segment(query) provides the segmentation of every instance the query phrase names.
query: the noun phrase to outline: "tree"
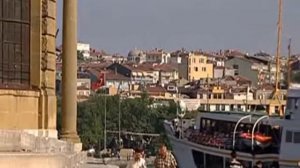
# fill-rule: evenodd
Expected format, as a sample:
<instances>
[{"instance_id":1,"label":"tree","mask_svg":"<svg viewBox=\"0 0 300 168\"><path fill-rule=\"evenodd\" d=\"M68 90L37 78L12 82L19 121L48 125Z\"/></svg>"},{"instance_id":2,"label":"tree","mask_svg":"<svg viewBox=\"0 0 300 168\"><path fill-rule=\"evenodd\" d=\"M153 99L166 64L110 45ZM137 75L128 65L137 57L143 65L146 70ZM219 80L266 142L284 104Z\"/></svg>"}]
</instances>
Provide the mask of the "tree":
<instances>
[{"instance_id":1,"label":"tree","mask_svg":"<svg viewBox=\"0 0 300 168\"><path fill-rule=\"evenodd\" d=\"M83 147L86 149L93 145L95 147L99 149L103 146L102 141L103 143L104 127L105 100L106 98L107 120L107 130L118 130L119 99L119 96L105 96L100 94L96 94L86 101L78 103L77 108L78 117L77 120L77 130L83 144ZM161 134L163 138L167 138L164 134L163 120L170 119L176 117L176 105L174 101L170 101L168 106L160 106L152 109L150 105L154 102L149 97L146 91L141 98L127 99L123 99L120 104L121 114L121 130L127 131L140 132L153 133L157 133ZM60 134L61 128L61 103L59 98L58 100L58 119L57 126Z\"/></svg>"},{"instance_id":2,"label":"tree","mask_svg":"<svg viewBox=\"0 0 300 168\"><path fill-rule=\"evenodd\" d=\"M82 51L77 50L77 59L81 61L85 60L84 59L84 56Z\"/></svg>"}]
</instances>

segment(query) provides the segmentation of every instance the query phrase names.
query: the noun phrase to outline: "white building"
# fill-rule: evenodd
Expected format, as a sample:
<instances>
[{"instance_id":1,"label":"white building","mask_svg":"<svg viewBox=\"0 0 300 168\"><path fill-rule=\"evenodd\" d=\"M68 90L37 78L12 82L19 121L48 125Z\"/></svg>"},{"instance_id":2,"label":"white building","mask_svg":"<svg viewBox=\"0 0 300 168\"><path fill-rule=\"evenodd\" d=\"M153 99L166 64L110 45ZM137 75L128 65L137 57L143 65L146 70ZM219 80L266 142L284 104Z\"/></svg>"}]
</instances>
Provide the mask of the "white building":
<instances>
[{"instance_id":1,"label":"white building","mask_svg":"<svg viewBox=\"0 0 300 168\"><path fill-rule=\"evenodd\" d=\"M90 57L90 44L84 43L77 43L77 51L79 51L83 53L83 57L86 59L89 59Z\"/></svg>"},{"instance_id":2,"label":"white building","mask_svg":"<svg viewBox=\"0 0 300 168\"><path fill-rule=\"evenodd\" d=\"M146 62L151 63L158 63L163 64L170 63L171 55L170 53L166 52L161 49L156 49L146 52Z\"/></svg>"}]
</instances>

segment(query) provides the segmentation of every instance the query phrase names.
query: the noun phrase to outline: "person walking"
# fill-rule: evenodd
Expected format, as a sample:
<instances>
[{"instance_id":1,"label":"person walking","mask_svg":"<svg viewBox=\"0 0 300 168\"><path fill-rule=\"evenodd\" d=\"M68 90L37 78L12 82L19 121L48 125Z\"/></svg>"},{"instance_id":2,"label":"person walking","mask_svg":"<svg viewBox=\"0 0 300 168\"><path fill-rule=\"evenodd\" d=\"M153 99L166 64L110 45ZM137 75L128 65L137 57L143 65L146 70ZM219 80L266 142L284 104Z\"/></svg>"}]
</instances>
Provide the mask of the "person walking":
<instances>
[{"instance_id":1,"label":"person walking","mask_svg":"<svg viewBox=\"0 0 300 168\"><path fill-rule=\"evenodd\" d=\"M165 144L161 144L159 150L159 151L155 159L154 164L155 168L177 168L177 163L175 158L171 152L167 150L167 148Z\"/></svg>"},{"instance_id":2,"label":"person walking","mask_svg":"<svg viewBox=\"0 0 300 168\"><path fill-rule=\"evenodd\" d=\"M128 163L126 168L147 168L145 159L143 157L143 150L139 148L137 149L135 149L134 153L133 160L129 161L129 163Z\"/></svg>"},{"instance_id":3,"label":"person walking","mask_svg":"<svg viewBox=\"0 0 300 168\"><path fill-rule=\"evenodd\" d=\"M243 165L236 159L237 155L236 157L236 152L234 151L232 151L231 156L230 168L243 168Z\"/></svg>"},{"instance_id":4,"label":"person walking","mask_svg":"<svg viewBox=\"0 0 300 168\"><path fill-rule=\"evenodd\" d=\"M261 161L257 161L255 166L253 167L256 168L262 168L263 166L262 162Z\"/></svg>"}]
</instances>

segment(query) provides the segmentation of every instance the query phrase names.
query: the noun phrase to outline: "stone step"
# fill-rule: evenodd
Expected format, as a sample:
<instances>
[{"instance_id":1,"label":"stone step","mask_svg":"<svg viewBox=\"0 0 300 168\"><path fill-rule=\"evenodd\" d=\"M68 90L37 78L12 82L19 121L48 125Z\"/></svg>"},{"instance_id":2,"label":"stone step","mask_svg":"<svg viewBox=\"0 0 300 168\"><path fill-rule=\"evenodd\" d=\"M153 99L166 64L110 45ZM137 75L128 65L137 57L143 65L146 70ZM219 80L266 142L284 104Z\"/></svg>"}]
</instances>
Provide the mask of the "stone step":
<instances>
[{"instance_id":1,"label":"stone step","mask_svg":"<svg viewBox=\"0 0 300 168\"><path fill-rule=\"evenodd\" d=\"M71 157L69 155L59 154L51 154L31 153L19 153L16 152L12 153L0 153L0 167L3 168L22 168L20 167L28 168L75 168L80 167L80 164Z\"/></svg>"}]
</instances>

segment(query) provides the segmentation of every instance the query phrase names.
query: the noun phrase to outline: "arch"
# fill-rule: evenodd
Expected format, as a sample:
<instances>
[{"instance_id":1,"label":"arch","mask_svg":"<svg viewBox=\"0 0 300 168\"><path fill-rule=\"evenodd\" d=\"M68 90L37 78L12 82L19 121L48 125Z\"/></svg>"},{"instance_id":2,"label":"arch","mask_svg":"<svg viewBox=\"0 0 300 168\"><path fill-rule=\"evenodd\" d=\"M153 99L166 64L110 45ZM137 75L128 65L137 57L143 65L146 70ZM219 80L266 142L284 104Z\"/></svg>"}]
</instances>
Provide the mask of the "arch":
<instances>
[{"instance_id":1,"label":"arch","mask_svg":"<svg viewBox=\"0 0 300 168\"><path fill-rule=\"evenodd\" d=\"M266 115L264 116L263 116L257 119L257 120L254 125L252 129L252 139L251 142L252 140L251 148L253 152L254 146L254 132L257 125L260 121L266 118L270 119L269 118L269 117L270 116Z\"/></svg>"},{"instance_id":2,"label":"arch","mask_svg":"<svg viewBox=\"0 0 300 168\"><path fill-rule=\"evenodd\" d=\"M252 115L246 115L248 116L241 117L236 124L233 132L233 149L235 149L235 140L236 138L235 139L236 134L236 130L240 122L244 120L245 119L249 118L249 121L251 121Z\"/></svg>"}]
</instances>

